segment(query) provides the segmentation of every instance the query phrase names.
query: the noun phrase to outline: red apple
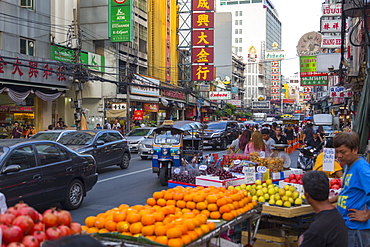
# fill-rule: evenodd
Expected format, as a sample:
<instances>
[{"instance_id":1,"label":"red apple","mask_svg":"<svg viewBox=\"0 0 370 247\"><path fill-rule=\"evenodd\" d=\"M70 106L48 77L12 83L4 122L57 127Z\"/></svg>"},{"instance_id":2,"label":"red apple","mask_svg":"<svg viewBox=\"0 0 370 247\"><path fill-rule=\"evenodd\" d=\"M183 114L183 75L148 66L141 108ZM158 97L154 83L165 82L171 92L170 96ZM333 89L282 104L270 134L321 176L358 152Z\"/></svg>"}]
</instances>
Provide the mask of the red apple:
<instances>
[{"instance_id":1,"label":"red apple","mask_svg":"<svg viewBox=\"0 0 370 247\"><path fill-rule=\"evenodd\" d=\"M284 181L284 182L288 182L289 184L290 180L289 178L285 178Z\"/></svg>"},{"instance_id":2,"label":"red apple","mask_svg":"<svg viewBox=\"0 0 370 247\"><path fill-rule=\"evenodd\" d=\"M295 179L291 179L291 183L297 183L297 180Z\"/></svg>"},{"instance_id":3,"label":"red apple","mask_svg":"<svg viewBox=\"0 0 370 247\"><path fill-rule=\"evenodd\" d=\"M289 179L293 180L291 179L296 179L296 175L294 174L290 174L289 177Z\"/></svg>"}]
</instances>

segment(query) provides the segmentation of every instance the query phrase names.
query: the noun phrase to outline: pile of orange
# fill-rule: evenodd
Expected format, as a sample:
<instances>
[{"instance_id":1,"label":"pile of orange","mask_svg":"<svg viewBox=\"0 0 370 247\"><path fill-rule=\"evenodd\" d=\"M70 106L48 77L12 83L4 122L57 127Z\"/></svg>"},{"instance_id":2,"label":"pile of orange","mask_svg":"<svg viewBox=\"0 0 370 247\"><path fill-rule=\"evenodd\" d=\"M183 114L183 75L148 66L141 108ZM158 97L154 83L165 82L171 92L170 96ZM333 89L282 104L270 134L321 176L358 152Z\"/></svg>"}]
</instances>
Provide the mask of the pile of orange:
<instances>
[{"instance_id":1,"label":"pile of orange","mask_svg":"<svg viewBox=\"0 0 370 247\"><path fill-rule=\"evenodd\" d=\"M90 216L85 219L85 224L82 229L89 233L119 232L124 235L136 236L137 237L141 235L156 242L170 246L182 246L187 244L214 229L216 226L214 222L208 222L208 219L223 219L228 221L243 213L247 212L255 206L257 202L251 200L251 196L244 194L244 191L239 191L235 189L227 190L222 187L218 188L214 187L195 187L195 188L179 186L171 189L154 192L152 197L147 199L147 205L137 205L129 207L125 204L94 216Z\"/></svg>"}]
</instances>

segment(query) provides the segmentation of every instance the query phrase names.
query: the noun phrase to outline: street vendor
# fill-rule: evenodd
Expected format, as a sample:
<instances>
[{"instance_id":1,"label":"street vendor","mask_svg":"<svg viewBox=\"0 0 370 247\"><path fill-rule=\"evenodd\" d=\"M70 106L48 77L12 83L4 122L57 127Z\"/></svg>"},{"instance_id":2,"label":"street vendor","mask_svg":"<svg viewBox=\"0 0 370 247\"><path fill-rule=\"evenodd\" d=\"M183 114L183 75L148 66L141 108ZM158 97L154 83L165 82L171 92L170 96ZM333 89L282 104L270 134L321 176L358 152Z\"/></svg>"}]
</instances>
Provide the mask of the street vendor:
<instances>
[{"instance_id":1,"label":"street vendor","mask_svg":"<svg viewBox=\"0 0 370 247\"><path fill-rule=\"evenodd\" d=\"M276 136L272 138L274 139L276 144L288 144L287 138L282 133L282 129L279 125L279 127L276 127L275 134L276 132Z\"/></svg>"},{"instance_id":2,"label":"street vendor","mask_svg":"<svg viewBox=\"0 0 370 247\"><path fill-rule=\"evenodd\" d=\"M344 169L343 190L336 196L330 198L331 203L337 201L337 207L342 216L343 217L348 228L348 246L370 246L370 165L364 158L360 157L358 153L360 142L359 135L355 132L340 132L334 136L333 145L336 150L336 157L341 164L346 165Z\"/></svg>"}]
</instances>

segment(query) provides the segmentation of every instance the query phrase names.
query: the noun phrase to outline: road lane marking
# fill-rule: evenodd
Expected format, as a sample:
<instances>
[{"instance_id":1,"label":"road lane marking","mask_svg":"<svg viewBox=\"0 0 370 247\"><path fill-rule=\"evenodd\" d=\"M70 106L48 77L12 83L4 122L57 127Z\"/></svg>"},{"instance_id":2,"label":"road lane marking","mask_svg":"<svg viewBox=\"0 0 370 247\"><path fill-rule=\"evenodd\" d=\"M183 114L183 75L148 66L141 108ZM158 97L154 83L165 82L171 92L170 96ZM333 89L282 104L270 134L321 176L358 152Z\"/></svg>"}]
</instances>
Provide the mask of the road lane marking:
<instances>
[{"instance_id":1,"label":"road lane marking","mask_svg":"<svg viewBox=\"0 0 370 247\"><path fill-rule=\"evenodd\" d=\"M117 176L101 180L100 179L97 183L103 182L111 180L118 178L125 177L123 176L128 176L134 174L144 172L151 170L152 170L152 168L148 168L146 169L140 170L133 172L125 174L124 174Z\"/></svg>"}]
</instances>

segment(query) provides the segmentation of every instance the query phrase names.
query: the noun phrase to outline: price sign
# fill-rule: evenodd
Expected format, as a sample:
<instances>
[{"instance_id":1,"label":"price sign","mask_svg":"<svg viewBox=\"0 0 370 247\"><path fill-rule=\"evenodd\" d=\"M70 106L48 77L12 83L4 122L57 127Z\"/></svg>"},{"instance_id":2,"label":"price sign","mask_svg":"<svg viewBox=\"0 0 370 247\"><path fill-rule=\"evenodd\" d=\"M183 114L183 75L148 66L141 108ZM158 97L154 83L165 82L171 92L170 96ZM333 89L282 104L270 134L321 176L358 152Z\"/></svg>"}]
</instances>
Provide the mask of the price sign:
<instances>
[{"instance_id":1,"label":"price sign","mask_svg":"<svg viewBox=\"0 0 370 247\"><path fill-rule=\"evenodd\" d=\"M238 165L242 162L239 160L234 160L234 164L237 165Z\"/></svg>"},{"instance_id":2,"label":"price sign","mask_svg":"<svg viewBox=\"0 0 370 247\"><path fill-rule=\"evenodd\" d=\"M325 171L329 171L333 172L334 170L335 153L335 149L333 148L324 148L323 168L322 170Z\"/></svg>"},{"instance_id":3,"label":"price sign","mask_svg":"<svg viewBox=\"0 0 370 247\"><path fill-rule=\"evenodd\" d=\"M180 172L180 168L175 168L173 172L176 174L179 174Z\"/></svg>"},{"instance_id":4,"label":"price sign","mask_svg":"<svg viewBox=\"0 0 370 247\"><path fill-rule=\"evenodd\" d=\"M245 176L245 182L246 184L255 183L256 179L256 176L255 167L243 167L243 172Z\"/></svg>"},{"instance_id":5,"label":"price sign","mask_svg":"<svg viewBox=\"0 0 370 247\"><path fill-rule=\"evenodd\" d=\"M207 169L207 165L201 165L198 167L200 168L198 169L203 171Z\"/></svg>"},{"instance_id":6,"label":"price sign","mask_svg":"<svg viewBox=\"0 0 370 247\"><path fill-rule=\"evenodd\" d=\"M266 152L262 151L260 153L260 158L265 158L265 153Z\"/></svg>"},{"instance_id":7,"label":"price sign","mask_svg":"<svg viewBox=\"0 0 370 247\"><path fill-rule=\"evenodd\" d=\"M257 172L265 173L267 170L268 169L264 166L257 166Z\"/></svg>"}]
</instances>

